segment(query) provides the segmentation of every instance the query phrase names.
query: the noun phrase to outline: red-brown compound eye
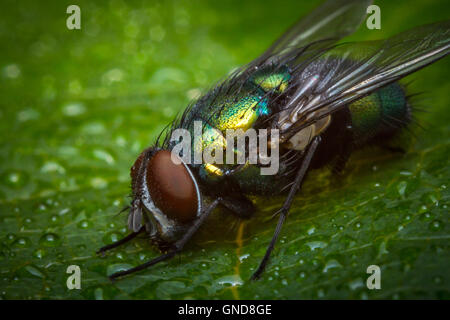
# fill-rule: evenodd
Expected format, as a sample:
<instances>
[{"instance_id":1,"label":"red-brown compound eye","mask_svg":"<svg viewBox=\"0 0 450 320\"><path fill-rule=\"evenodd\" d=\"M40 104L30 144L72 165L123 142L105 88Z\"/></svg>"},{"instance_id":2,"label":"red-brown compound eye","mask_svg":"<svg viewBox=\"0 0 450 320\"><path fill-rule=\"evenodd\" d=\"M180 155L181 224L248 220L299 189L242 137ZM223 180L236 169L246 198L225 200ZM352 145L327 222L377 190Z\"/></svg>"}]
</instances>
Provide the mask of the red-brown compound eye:
<instances>
[{"instance_id":1,"label":"red-brown compound eye","mask_svg":"<svg viewBox=\"0 0 450 320\"><path fill-rule=\"evenodd\" d=\"M198 202L196 190L194 182L189 173L183 164L175 164L171 158L171 151L163 150L157 152L150 160L147 165L147 183L150 195L156 207L169 217L183 223L193 220L196 216L198 206Z\"/></svg>"}]
</instances>

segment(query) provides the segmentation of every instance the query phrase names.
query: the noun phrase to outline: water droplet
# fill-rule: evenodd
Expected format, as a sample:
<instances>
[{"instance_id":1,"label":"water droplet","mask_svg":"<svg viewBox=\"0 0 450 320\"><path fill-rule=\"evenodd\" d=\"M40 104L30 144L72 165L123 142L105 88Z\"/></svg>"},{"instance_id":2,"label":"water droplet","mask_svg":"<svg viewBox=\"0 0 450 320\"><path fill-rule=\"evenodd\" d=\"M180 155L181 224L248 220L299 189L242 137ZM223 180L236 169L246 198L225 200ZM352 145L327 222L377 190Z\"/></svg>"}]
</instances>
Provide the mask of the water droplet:
<instances>
[{"instance_id":1,"label":"water droplet","mask_svg":"<svg viewBox=\"0 0 450 320\"><path fill-rule=\"evenodd\" d=\"M16 64L9 64L3 68L3 75L7 78L11 79L15 79L19 77L21 75L21 71L18 65Z\"/></svg>"},{"instance_id":2,"label":"water droplet","mask_svg":"<svg viewBox=\"0 0 450 320\"><path fill-rule=\"evenodd\" d=\"M241 262L246 259L251 255L249 254L243 254L245 255L241 255L239 258L240 262L243 263Z\"/></svg>"},{"instance_id":3,"label":"water droplet","mask_svg":"<svg viewBox=\"0 0 450 320\"><path fill-rule=\"evenodd\" d=\"M101 300L105 299L103 297L103 289L101 288L96 288L94 291L94 295L96 300Z\"/></svg>"},{"instance_id":4,"label":"water droplet","mask_svg":"<svg viewBox=\"0 0 450 320\"><path fill-rule=\"evenodd\" d=\"M326 264L323 270L324 273L326 273L331 269L337 268L341 268L342 266L337 260L333 259L330 259Z\"/></svg>"},{"instance_id":5,"label":"water droplet","mask_svg":"<svg viewBox=\"0 0 450 320\"><path fill-rule=\"evenodd\" d=\"M114 231L113 232L107 233L103 238L103 242L106 244L110 244L119 240L123 236L119 233Z\"/></svg>"},{"instance_id":6,"label":"water droplet","mask_svg":"<svg viewBox=\"0 0 450 320\"><path fill-rule=\"evenodd\" d=\"M322 241L313 241L305 243L310 249L312 251L317 250L315 249L320 249L325 248L328 244L326 242Z\"/></svg>"},{"instance_id":7,"label":"water droplet","mask_svg":"<svg viewBox=\"0 0 450 320\"><path fill-rule=\"evenodd\" d=\"M356 230L361 228L362 224L359 222L357 222L354 226Z\"/></svg>"},{"instance_id":8,"label":"water droplet","mask_svg":"<svg viewBox=\"0 0 450 320\"><path fill-rule=\"evenodd\" d=\"M78 116L84 113L85 113L86 109L84 105L81 103L76 102L74 103L70 103L63 106L62 110L63 114L69 117L73 117Z\"/></svg>"},{"instance_id":9,"label":"water droplet","mask_svg":"<svg viewBox=\"0 0 450 320\"><path fill-rule=\"evenodd\" d=\"M313 226L311 227L307 230L307 234L310 235L314 234L314 233L316 230L317 229Z\"/></svg>"},{"instance_id":10,"label":"water droplet","mask_svg":"<svg viewBox=\"0 0 450 320\"><path fill-rule=\"evenodd\" d=\"M106 132L106 128L104 124L100 122L92 122L84 125L81 130L82 130L83 133L90 135L97 135L102 134Z\"/></svg>"},{"instance_id":11,"label":"water droplet","mask_svg":"<svg viewBox=\"0 0 450 320\"><path fill-rule=\"evenodd\" d=\"M77 225L78 227L82 229L86 229L90 227L91 225L88 220L84 220L80 221Z\"/></svg>"},{"instance_id":12,"label":"water droplet","mask_svg":"<svg viewBox=\"0 0 450 320\"><path fill-rule=\"evenodd\" d=\"M433 278L433 282L436 284L441 284L443 279L441 278L443 277L437 276Z\"/></svg>"},{"instance_id":13,"label":"water droplet","mask_svg":"<svg viewBox=\"0 0 450 320\"><path fill-rule=\"evenodd\" d=\"M420 215L420 220L423 221L430 221L432 219L432 215L428 212L426 212Z\"/></svg>"},{"instance_id":14,"label":"water droplet","mask_svg":"<svg viewBox=\"0 0 450 320\"><path fill-rule=\"evenodd\" d=\"M58 214L60 216L62 216L69 212L70 210L69 208L65 208L61 210L60 210Z\"/></svg>"},{"instance_id":15,"label":"water droplet","mask_svg":"<svg viewBox=\"0 0 450 320\"><path fill-rule=\"evenodd\" d=\"M219 285L229 285L233 287L235 286L239 286L243 284L243 281L239 275L235 274L234 275L224 276L216 280Z\"/></svg>"},{"instance_id":16,"label":"water droplet","mask_svg":"<svg viewBox=\"0 0 450 320\"><path fill-rule=\"evenodd\" d=\"M45 276L37 267L30 265L26 266L25 265L25 270L29 272L32 275L41 278L45 278Z\"/></svg>"},{"instance_id":17,"label":"water droplet","mask_svg":"<svg viewBox=\"0 0 450 320\"><path fill-rule=\"evenodd\" d=\"M60 174L65 174L66 172L65 168L56 162L51 161L47 161L49 162L44 163L40 170L43 173L49 173L56 172Z\"/></svg>"},{"instance_id":18,"label":"water droplet","mask_svg":"<svg viewBox=\"0 0 450 320\"><path fill-rule=\"evenodd\" d=\"M115 139L115 144L116 142L117 146L121 147L125 147L127 145L127 141L124 136L119 136Z\"/></svg>"},{"instance_id":19,"label":"water droplet","mask_svg":"<svg viewBox=\"0 0 450 320\"><path fill-rule=\"evenodd\" d=\"M407 183L406 181L402 181L398 183L397 186L398 193L403 197L405 194L405 192L407 187Z\"/></svg>"},{"instance_id":20,"label":"water droplet","mask_svg":"<svg viewBox=\"0 0 450 320\"><path fill-rule=\"evenodd\" d=\"M6 239L7 239L9 243L11 243L16 239L16 235L11 233L9 233L8 235L7 233Z\"/></svg>"},{"instance_id":21,"label":"water droplet","mask_svg":"<svg viewBox=\"0 0 450 320\"><path fill-rule=\"evenodd\" d=\"M26 183L27 178L26 174L20 171L11 171L6 173L5 172L3 180L5 184L13 188L19 188L25 185Z\"/></svg>"},{"instance_id":22,"label":"water droplet","mask_svg":"<svg viewBox=\"0 0 450 320\"><path fill-rule=\"evenodd\" d=\"M144 261L148 260L147 255L144 253L140 253L139 256L138 255L140 261Z\"/></svg>"},{"instance_id":23,"label":"water droplet","mask_svg":"<svg viewBox=\"0 0 450 320\"><path fill-rule=\"evenodd\" d=\"M46 233L48 234L44 234L40 239L40 244L45 246L52 247L56 246L59 244L60 240L59 236L53 233Z\"/></svg>"},{"instance_id":24,"label":"water droplet","mask_svg":"<svg viewBox=\"0 0 450 320\"><path fill-rule=\"evenodd\" d=\"M427 211L428 209L426 205L422 205L419 210L419 213L422 213Z\"/></svg>"},{"instance_id":25,"label":"water droplet","mask_svg":"<svg viewBox=\"0 0 450 320\"><path fill-rule=\"evenodd\" d=\"M443 227L443 223L439 220L435 220L431 222L429 226L430 230L434 231L438 231L442 229Z\"/></svg>"},{"instance_id":26,"label":"water droplet","mask_svg":"<svg viewBox=\"0 0 450 320\"><path fill-rule=\"evenodd\" d=\"M102 82L106 85L111 85L114 83L123 81L125 74L122 70L118 68L114 68L106 72L102 77Z\"/></svg>"},{"instance_id":27,"label":"water droplet","mask_svg":"<svg viewBox=\"0 0 450 320\"><path fill-rule=\"evenodd\" d=\"M387 249L387 243L388 242L385 241L381 242L379 247L378 250L378 256L385 255L383 254L387 254L390 252Z\"/></svg>"},{"instance_id":28,"label":"water droplet","mask_svg":"<svg viewBox=\"0 0 450 320\"><path fill-rule=\"evenodd\" d=\"M111 154L104 150L97 149L93 151L93 153L94 157L100 160L104 161L108 164L114 164L115 160L113 156Z\"/></svg>"},{"instance_id":29,"label":"water droplet","mask_svg":"<svg viewBox=\"0 0 450 320\"><path fill-rule=\"evenodd\" d=\"M13 246L20 247L25 248L23 247L28 247L31 243L29 239L25 237L19 237L21 238L17 238L13 243Z\"/></svg>"},{"instance_id":30,"label":"water droplet","mask_svg":"<svg viewBox=\"0 0 450 320\"><path fill-rule=\"evenodd\" d=\"M352 290L356 290L356 289L364 287L364 283L362 279L360 278L353 280L349 282L349 285L348 283L350 289Z\"/></svg>"},{"instance_id":31,"label":"water droplet","mask_svg":"<svg viewBox=\"0 0 450 320\"><path fill-rule=\"evenodd\" d=\"M325 293L323 289L319 289L317 292L318 299L319 298L323 298L325 295Z\"/></svg>"},{"instance_id":32,"label":"water droplet","mask_svg":"<svg viewBox=\"0 0 450 320\"><path fill-rule=\"evenodd\" d=\"M124 263L120 263L118 264L114 264L107 267L107 276L109 276L113 274L114 273L127 270L131 268L133 268L133 266L129 264Z\"/></svg>"},{"instance_id":33,"label":"water droplet","mask_svg":"<svg viewBox=\"0 0 450 320\"><path fill-rule=\"evenodd\" d=\"M34 254L34 257L39 258L37 259L42 259L44 257L45 253L46 252L42 249L38 249L34 252L33 256Z\"/></svg>"},{"instance_id":34,"label":"water droplet","mask_svg":"<svg viewBox=\"0 0 450 320\"><path fill-rule=\"evenodd\" d=\"M106 180L100 177L95 177L91 179L90 180L90 184L93 188L98 189L102 189L106 187L107 187L108 183Z\"/></svg>"},{"instance_id":35,"label":"water droplet","mask_svg":"<svg viewBox=\"0 0 450 320\"><path fill-rule=\"evenodd\" d=\"M439 201L436 196L435 194L430 194L428 197L433 204L437 206L438 206L439 202Z\"/></svg>"},{"instance_id":36,"label":"water droplet","mask_svg":"<svg viewBox=\"0 0 450 320\"><path fill-rule=\"evenodd\" d=\"M118 251L115 255L116 258L120 260L123 260L124 258L123 253L119 252Z\"/></svg>"}]
</instances>

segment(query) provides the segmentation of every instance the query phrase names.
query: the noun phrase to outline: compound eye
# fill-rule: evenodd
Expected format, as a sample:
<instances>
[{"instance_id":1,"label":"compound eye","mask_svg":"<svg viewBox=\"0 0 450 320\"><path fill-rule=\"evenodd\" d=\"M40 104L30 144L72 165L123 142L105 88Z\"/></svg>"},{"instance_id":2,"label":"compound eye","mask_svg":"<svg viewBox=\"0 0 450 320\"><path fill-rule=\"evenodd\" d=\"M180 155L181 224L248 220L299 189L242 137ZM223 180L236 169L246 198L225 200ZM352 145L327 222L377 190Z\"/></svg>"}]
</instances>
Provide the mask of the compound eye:
<instances>
[{"instance_id":1,"label":"compound eye","mask_svg":"<svg viewBox=\"0 0 450 320\"><path fill-rule=\"evenodd\" d=\"M138 180L139 171L145 156L145 151L140 154L131 168L130 173L132 184L132 188L134 192L137 188L136 187Z\"/></svg>"},{"instance_id":2,"label":"compound eye","mask_svg":"<svg viewBox=\"0 0 450 320\"><path fill-rule=\"evenodd\" d=\"M193 220L197 215L198 201L197 194L194 182L186 168L182 163L177 164L172 161L171 156L172 152L165 150L157 152L150 160L147 165L147 184L150 195L155 205L165 214L169 217L183 223Z\"/></svg>"}]
</instances>

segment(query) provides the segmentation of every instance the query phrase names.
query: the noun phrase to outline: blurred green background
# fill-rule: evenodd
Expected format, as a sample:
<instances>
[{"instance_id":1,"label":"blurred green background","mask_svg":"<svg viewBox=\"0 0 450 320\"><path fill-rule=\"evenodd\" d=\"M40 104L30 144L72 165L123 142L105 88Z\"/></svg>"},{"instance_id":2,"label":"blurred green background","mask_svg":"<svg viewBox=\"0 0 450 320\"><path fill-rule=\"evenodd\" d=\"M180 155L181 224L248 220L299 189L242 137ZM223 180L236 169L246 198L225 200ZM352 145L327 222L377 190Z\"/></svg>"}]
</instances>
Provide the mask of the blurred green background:
<instances>
[{"instance_id":1,"label":"blurred green background","mask_svg":"<svg viewBox=\"0 0 450 320\"><path fill-rule=\"evenodd\" d=\"M290 25L321 1L241 1L123 1L104 1L2 1L0 20L0 297L4 299L190 299L224 298L243 299L353 298L358 299L449 298L449 165L449 58L445 59L411 76L410 92L426 92L419 105L429 113L418 113L417 117L426 130L413 127L416 138L405 155L394 155L378 150L370 150L353 156L344 177L338 179L325 172L314 172L297 198L266 272L259 282L247 281L262 257L275 225L270 216L279 206L282 198L257 200L260 210L254 219L245 223L217 214L202 228L178 258L112 284L106 274L137 265L158 254L146 239L139 239L101 258L94 254L96 249L125 235L125 215L116 215L129 201L129 169L137 156L188 102L230 71L258 56ZM376 1L381 8L382 30L367 30L364 26L349 39L356 40L384 38L417 25L448 19L448 1ZM382 272L382 290L366 289L366 267L372 264L380 265ZM66 7L77 3L81 9L81 30L67 30L66 25ZM82 290L68 290L66 268L71 264L80 265L82 274Z\"/></svg>"}]
</instances>

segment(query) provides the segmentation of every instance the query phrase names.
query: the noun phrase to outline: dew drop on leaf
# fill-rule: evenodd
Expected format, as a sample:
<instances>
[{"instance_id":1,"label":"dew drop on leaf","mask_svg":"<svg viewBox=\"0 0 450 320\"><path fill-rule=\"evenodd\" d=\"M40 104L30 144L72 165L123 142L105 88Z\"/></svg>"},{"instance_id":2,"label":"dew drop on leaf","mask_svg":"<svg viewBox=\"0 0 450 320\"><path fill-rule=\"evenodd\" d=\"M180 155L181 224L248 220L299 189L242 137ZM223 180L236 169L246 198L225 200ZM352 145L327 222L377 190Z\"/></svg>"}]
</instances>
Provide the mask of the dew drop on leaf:
<instances>
[{"instance_id":1,"label":"dew drop on leaf","mask_svg":"<svg viewBox=\"0 0 450 320\"><path fill-rule=\"evenodd\" d=\"M60 237L57 234L53 233L47 233L42 236L39 241L41 245L52 247L59 245L60 241Z\"/></svg>"}]
</instances>

